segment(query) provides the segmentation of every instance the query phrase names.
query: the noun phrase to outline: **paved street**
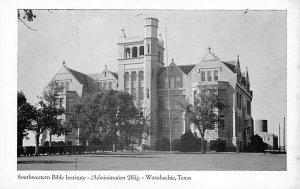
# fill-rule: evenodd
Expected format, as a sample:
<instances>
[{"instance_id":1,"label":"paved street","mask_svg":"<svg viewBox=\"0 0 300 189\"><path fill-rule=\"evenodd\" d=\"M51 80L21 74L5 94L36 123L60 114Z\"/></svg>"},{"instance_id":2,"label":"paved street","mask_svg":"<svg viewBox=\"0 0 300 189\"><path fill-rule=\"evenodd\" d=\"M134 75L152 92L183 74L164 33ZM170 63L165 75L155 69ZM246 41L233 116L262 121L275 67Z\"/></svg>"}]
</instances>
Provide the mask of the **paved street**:
<instances>
[{"instance_id":1,"label":"paved street","mask_svg":"<svg viewBox=\"0 0 300 189\"><path fill-rule=\"evenodd\" d=\"M286 160L286 154L241 153L209 153L205 154L195 153L173 153L171 154L167 152L125 152L123 153L118 152L114 153L103 153L79 155L65 155L30 157L18 157L18 162L17 166L18 170L76 170L76 164L77 166L77 170L163 170L187 170L204 171L208 170L215 171L246 170L252 171L282 171L286 170L287 163Z\"/></svg>"}]
</instances>

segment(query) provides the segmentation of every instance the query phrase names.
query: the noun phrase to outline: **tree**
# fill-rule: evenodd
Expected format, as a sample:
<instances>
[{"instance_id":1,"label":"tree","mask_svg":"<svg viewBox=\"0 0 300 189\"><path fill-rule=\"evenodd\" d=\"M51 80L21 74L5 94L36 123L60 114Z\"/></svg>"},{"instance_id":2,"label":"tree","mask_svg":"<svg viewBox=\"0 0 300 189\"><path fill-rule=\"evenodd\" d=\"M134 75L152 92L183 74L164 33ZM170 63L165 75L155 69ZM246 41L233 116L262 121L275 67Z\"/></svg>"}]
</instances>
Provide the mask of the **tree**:
<instances>
[{"instance_id":1,"label":"tree","mask_svg":"<svg viewBox=\"0 0 300 189\"><path fill-rule=\"evenodd\" d=\"M84 140L86 141L86 145L90 144L89 143L91 133L92 134L100 131L101 122L100 118L102 113L101 107L99 103L100 100L99 100L102 96L102 94L86 94L81 98L79 102L72 105L66 112L66 123L67 127L71 128L80 129L81 131L85 131L85 132L84 136L80 135L78 139L79 141Z\"/></svg>"},{"instance_id":2,"label":"tree","mask_svg":"<svg viewBox=\"0 0 300 189\"><path fill-rule=\"evenodd\" d=\"M28 29L35 31L37 31L37 30L30 27L26 22L30 22L34 20L34 18L35 20L37 16L33 13L32 9L20 9L17 11L18 15L18 20L24 24Z\"/></svg>"},{"instance_id":3,"label":"tree","mask_svg":"<svg viewBox=\"0 0 300 189\"><path fill-rule=\"evenodd\" d=\"M110 91L104 91L98 94L86 95L82 97L80 101L72 106L67 112L67 125L73 128L81 128L85 131L85 139L87 143L90 139L90 135L96 132L103 132L106 136L110 136L113 144L113 149L115 152L115 146L121 133L124 132L134 131L135 137L140 130L137 130L139 124L141 120L137 118L137 110L132 100L132 96L130 94L120 91L108 90Z\"/></svg>"},{"instance_id":4,"label":"tree","mask_svg":"<svg viewBox=\"0 0 300 189\"><path fill-rule=\"evenodd\" d=\"M137 113L137 110L133 102L132 97L131 95L125 92L121 91L108 90L110 91L105 91L102 97L99 102L101 106L102 110L102 112L100 116L101 121L103 124L102 128L104 132L112 136L113 146L113 151L116 151L115 147L117 140L118 142L118 137L126 127L127 126L131 124Z\"/></svg>"},{"instance_id":5,"label":"tree","mask_svg":"<svg viewBox=\"0 0 300 189\"><path fill-rule=\"evenodd\" d=\"M214 129L219 119L218 117L217 110L223 109L224 105L219 99L219 92L216 86L198 86L198 91L196 95L195 93L194 99L194 103L190 103L188 100L183 107L190 116L190 120L197 128L200 134L201 138L201 145L202 153L205 153L204 140L205 135L205 131L209 129Z\"/></svg>"},{"instance_id":6,"label":"tree","mask_svg":"<svg viewBox=\"0 0 300 189\"><path fill-rule=\"evenodd\" d=\"M34 106L33 106L27 102L27 100L23 92L22 91L18 91L17 94L17 144L18 146L22 146L23 142L22 142L24 137L25 139L28 134L28 132L27 132L31 125L35 115L35 110Z\"/></svg>"},{"instance_id":7,"label":"tree","mask_svg":"<svg viewBox=\"0 0 300 189\"><path fill-rule=\"evenodd\" d=\"M62 122L62 118L57 118L57 116L62 116L62 115L65 111L63 107L59 107L61 106L58 104L59 97L59 93L63 91L64 89L64 87L63 86L59 86L56 82L52 81L43 92L43 97L40 97L41 101L47 105L48 106L53 108L53 111L55 108L57 112L51 112L58 115L52 115L56 117L56 118L58 122L52 125L49 125L47 129L49 132L49 145L51 146L52 139L52 135L57 135L59 136L63 134L66 134L68 130L67 128L63 127Z\"/></svg>"},{"instance_id":8,"label":"tree","mask_svg":"<svg viewBox=\"0 0 300 189\"><path fill-rule=\"evenodd\" d=\"M40 136L44 131L48 130L53 134L58 134L59 130L60 132L62 128L62 123L61 118L58 117L64 113L64 109L56 106L56 102L58 98L58 93L61 89L55 82L51 82L48 86L44 92L44 96L40 98L38 105L39 106L35 111L34 125L32 123L29 129L36 133L35 134L35 139L36 143L35 150L35 155L38 156L39 154L39 140Z\"/></svg>"}]
</instances>

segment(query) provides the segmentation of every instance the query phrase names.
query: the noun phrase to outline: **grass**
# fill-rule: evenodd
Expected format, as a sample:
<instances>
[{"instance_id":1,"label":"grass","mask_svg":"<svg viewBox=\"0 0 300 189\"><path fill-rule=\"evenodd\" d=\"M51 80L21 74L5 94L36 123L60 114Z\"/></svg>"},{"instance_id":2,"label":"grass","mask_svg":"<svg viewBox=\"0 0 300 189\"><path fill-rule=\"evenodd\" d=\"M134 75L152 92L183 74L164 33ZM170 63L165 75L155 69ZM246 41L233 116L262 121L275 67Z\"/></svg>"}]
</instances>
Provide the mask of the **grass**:
<instances>
[{"instance_id":1,"label":"grass","mask_svg":"<svg viewBox=\"0 0 300 189\"><path fill-rule=\"evenodd\" d=\"M198 153L177 153L175 152L171 154L167 152L117 152L115 153L111 152L109 153L86 154L82 155L64 155L29 157L18 157L17 161L17 166L18 170L77 170L90 170L157 170L192 171L231 171L235 170L258 171L285 171L287 168L286 154L274 154L252 153L231 153L227 152L223 153L208 153L204 154Z\"/></svg>"}]
</instances>

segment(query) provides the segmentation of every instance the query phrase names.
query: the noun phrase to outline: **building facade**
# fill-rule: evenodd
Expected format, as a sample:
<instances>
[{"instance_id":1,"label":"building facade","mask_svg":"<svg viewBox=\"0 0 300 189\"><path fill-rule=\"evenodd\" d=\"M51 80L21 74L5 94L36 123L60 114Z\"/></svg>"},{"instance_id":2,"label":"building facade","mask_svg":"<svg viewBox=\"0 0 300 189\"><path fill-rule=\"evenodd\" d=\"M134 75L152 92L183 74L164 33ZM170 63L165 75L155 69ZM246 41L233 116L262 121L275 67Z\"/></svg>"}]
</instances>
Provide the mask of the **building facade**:
<instances>
[{"instance_id":1,"label":"building facade","mask_svg":"<svg viewBox=\"0 0 300 189\"><path fill-rule=\"evenodd\" d=\"M142 110L148 109L150 113L150 120L152 128L148 143L152 149L155 149L158 141L162 138L166 138L171 141L178 139L187 131L198 132L189 120L188 116L184 111L180 105L187 99L193 100L194 96L197 92L198 86L217 86L222 94L223 101L228 105L226 109L218 113L221 120L215 130L207 130L205 135L209 145L213 141L220 139L224 141L228 150L238 151L243 150L246 145L250 143L250 137L253 133L253 121L251 115L251 105L253 94L250 88L250 82L247 68L244 74L240 68L239 56L236 60L225 62L221 60L212 52L210 46L201 61L196 64L185 65L179 65L172 59L171 63L164 62L164 56L165 52L164 41L158 35L158 26L159 20L155 18L146 18L144 21L144 34L136 36L129 37L124 34L119 39L118 45L119 49L117 62L118 66L118 72L112 72L106 67L100 74L84 74L69 68L64 64L58 73L54 76L53 80L66 88L61 95L60 100L61 105L67 108L80 99L82 95L108 89L122 90L131 94L137 107ZM80 130L75 130L63 139L68 143L77 144L79 143Z\"/></svg>"}]
</instances>

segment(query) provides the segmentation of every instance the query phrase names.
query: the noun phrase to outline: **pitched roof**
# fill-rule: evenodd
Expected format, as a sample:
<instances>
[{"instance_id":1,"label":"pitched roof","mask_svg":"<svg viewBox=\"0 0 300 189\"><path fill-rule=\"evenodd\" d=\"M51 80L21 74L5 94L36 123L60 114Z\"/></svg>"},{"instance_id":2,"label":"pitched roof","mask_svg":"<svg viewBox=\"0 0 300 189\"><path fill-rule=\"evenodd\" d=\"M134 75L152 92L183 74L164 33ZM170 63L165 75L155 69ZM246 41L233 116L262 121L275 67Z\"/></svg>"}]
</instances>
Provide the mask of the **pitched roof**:
<instances>
[{"instance_id":1,"label":"pitched roof","mask_svg":"<svg viewBox=\"0 0 300 189\"><path fill-rule=\"evenodd\" d=\"M68 68L69 70L80 83L83 84L83 88L87 90L88 92L93 90L93 84L94 80L90 77L82 73L72 69Z\"/></svg>"},{"instance_id":2,"label":"pitched roof","mask_svg":"<svg viewBox=\"0 0 300 189\"><path fill-rule=\"evenodd\" d=\"M231 71L236 72L234 71L235 69L235 64L234 66L235 62L236 61L228 61L226 62L221 62L224 63Z\"/></svg>"},{"instance_id":3,"label":"pitched roof","mask_svg":"<svg viewBox=\"0 0 300 189\"><path fill-rule=\"evenodd\" d=\"M189 65L178 65L179 69L180 68L187 76L191 70L196 66L196 64L193 64Z\"/></svg>"},{"instance_id":4,"label":"pitched roof","mask_svg":"<svg viewBox=\"0 0 300 189\"><path fill-rule=\"evenodd\" d=\"M118 74L116 72L112 72L111 70L111 72L118 80Z\"/></svg>"}]
</instances>

